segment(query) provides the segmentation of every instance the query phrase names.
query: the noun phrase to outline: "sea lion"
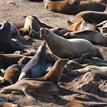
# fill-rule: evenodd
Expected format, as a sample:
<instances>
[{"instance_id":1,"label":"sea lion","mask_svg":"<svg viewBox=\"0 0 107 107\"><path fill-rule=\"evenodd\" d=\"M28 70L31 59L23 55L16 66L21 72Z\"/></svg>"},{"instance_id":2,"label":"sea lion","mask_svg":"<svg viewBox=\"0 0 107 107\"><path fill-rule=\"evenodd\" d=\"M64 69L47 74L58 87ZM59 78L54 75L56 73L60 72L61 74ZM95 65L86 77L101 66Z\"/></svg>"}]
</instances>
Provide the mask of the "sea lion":
<instances>
[{"instance_id":1,"label":"sea lion","mask_svg":"<svg viewBox=\"0 0 107 107\"><path fill-rule=\"evenodd\" d=\"M1 67L5 69L11 65L13 64L17 64L20 59L24 57L24 55L12 54L0 54L0 63Z\"/></svg>"},{"instance_id":2,"label":"sea lion","mask_svg":"<svg viewBox=\"0 0 107 107\"><path fill-rule=\"evenodd\" d=\"M69 39L69 40L64 38L57 35L53 32L50 30L46 28L41 28L40 33L42 35L40 35L43 40L45 40L51 52L59 57L64 58L69 58L71 59L79 57L83 56L81 55L87 53L92 53L92 56L94 56L98 57L103 58L100 52L96 47L97 46L95 46L87 40L83 39Z\"/></svg>"},{"instance_id":3,"label":"sea lion","mask_svg":"<svg viewBox=\"0 0 107 107\"><path fill-rule=\"evenodd\" d=\"M74 99L70 102L67 103L67 105L66 103L64 107L88 107L84 104L82 103L84 102Z\"/></svg>"},{"instance_id":4,"label":"sea lion","mask_svg":"<svg viewBox=\"0 0 107 107\"><path fill-rule=\"evenodd\" d=\"M4 73L5 71L3 80L0 81L0 86L5 86L16 83L18 79L21 72L21 70L23 66L24 65L17 64L15 64L10 66L4 71ZM8 84L7 85L7 83L8 83Z\"/></svg>"},{"instance_id":5,"label":"sea lion","mask_svg":"<svg viewBox=\"0 0 107 107\"><path fill-rule=\"evenodd\" d=\"M77 99L74 98L73 100L67 103L64 107L91 107L89 106L94 107L100 106L98 107L105 106L107 105L107 103L106 102L102 102L94 101L81 101Z\"/></svg>"},{"instance_id":6,"label":"sea lion","mask_svg":"<svg viewBox=\"0 0 107 107\"><path fill-rule=\"evenodd\" d=\"M100 23L105 20L107 20L107 13L94 11L85 11L81 12L74 16L73 20L71 22L71 26L73 22L74 23L80 22L84 20L85 21L92 24L96 24L95 25ZM70 25L70 24L69 23L69 25Z\"/></svg>"},{"instance_id":7,"label":"sea lion","mask_svg":"<svg viewBox=\"0 0 107 107\"><path fill-rule=\"evenodd\" d=\"M51 66L53 67L49 69L48 73L44 76L40 78L36 78L39 80L46 81L48 81L56 83L61 79L62 74L64 70L64 67L68 60L69 59L61 59L57 60L53 66Z\"/></svg>"},{"instance_id":8,"label":"sea lion","mask_svg":"<svg viewBox=\"0 0 107 107\"><path fill-rule=\"evenodd\" d=\"M19 107L17 104L9 102L0 102L0 107Z\"/></svg>"},{"instance_id":9,"label":"sea lion","mask_svg":"<svg viewBox=\"0 0 107 107\"><path fill-rule=\"evenodd\" d=\"M6 20L1 24L0 29L0 52L7 53L13 52L17 50L19 50L23 51L24 49L23 44L20 43L16 41L11 40L11 24Z\"/></svg>"},{"instance_id":10,"label":"sea lion","mask_svg":"<svg viewBox=\"0 0 107 107\"><path fill-rule=\"evenodd\" d=\"M82 11L90 10L95 11L104 11L106 9L106 5L101 3L95 2L82 2L79 0L56 0L58 1L50 0L44 0L44 4L46 9L56 12L58 12L66 14L73 14L73 15L78 13Z\"/></svg>"},{"instance_id":11,"label":"sea lion","mask_svg":"<svg viewBox=\"0 0 107 107\"><path fill-rule=\"evenodd\" d=\"M13 91L25 92L24 93L29 99L29 97L32 98L29 96L34 96L34 93L43 93L54 94L58 94L58 90L59 92L57 85L56 84L52 82L40 81L36 81L35 79L31 78L25 78L27 79L23 79L19 81L12 85L2 88L0 92L3 93L11 93Z\"/></svg>"},{"instance_id":12,"label":"sea lion","mask_svg":"<svg viewBox=\"0 0 107 107\"><path fill-rule=\"evenodd\" d=\"M100 32L96 31L86 30L82 30L84 31L80 31L70 32L64 35L64 37L69 39L72 38L82 38L87 40L94 44L106 46L107 44L107 37L104 37Z\"/></svg>"},{"instance_id":13,"label":"sea lion","mask_svg":"<svg viewBox=\"0 0 107 107\"><path fill-rule=\"evenodd\" d=\"M38 49L36 53L33 57L23 68L21 73L19 77L19 80L26 77L30 77L33 78L41 76L45 70L45 63L46 49L46 44L47 43L43 42L42 43Z\"/></svg>"},{"instance_id":14,"label":"sea lion","mask_svg":"<svg viewBox=\"0 0 107 107\"><path fill-rule=\"evenodd\" d=\"M102 78L107 78L107 67L105 66L100 66L91 65L87 66L83 68L76 70L82 74L83 73L91 72L95 73L100 74Z\"/></svg>"},{"instance_id":15,"label":"sea lion","mask_svg":"<svg viewBox=\"0 0 107 107\"><path fill-rule=\"evenodd\" d=\"M19 32L23 35L29 35L29 32L31 32L31 30L37 33L36 35L40 34L39 33L39 31L41 27L40 22L36 16L32 16L28 15L25 20L24 27L20 29L19 28Z\"/></svg>"},{"instance_id":16,"label":"sea lion","mask_svg":"<svg viewBox=\"0 0 107 107\"><path fill-rule=\"evenodd\" d=\"M73 32L74 31L79 31L88 30L92 30L93 31L97 29L96 25L92 24L80 19L80 21L79 19L76 23L75 21L74 23L69 20L67 21L68 29Z\"/></svg>"}]
</instances>

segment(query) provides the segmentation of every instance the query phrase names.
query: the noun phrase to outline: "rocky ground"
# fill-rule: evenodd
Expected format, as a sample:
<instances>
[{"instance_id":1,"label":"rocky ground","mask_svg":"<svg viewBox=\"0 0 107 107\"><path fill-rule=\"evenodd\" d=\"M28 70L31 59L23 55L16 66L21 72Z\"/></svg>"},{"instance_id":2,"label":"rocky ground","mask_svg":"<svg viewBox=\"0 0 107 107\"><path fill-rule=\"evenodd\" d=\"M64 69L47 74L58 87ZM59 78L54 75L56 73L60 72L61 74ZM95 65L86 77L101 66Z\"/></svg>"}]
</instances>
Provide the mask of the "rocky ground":
<instances>
[{"instance_id":1,"label":"rocky ground","mask_svg":"<svg viewBox=\"0 0 107 107\"><path fill-rule=\"evenodd\" d=\"M12 94L8 94L4 95L5 94L0 94L0 97L1 99L5 97L20 105L22 107L63 107L63 106L74 98L78 99L82 101L91 102L95 102L100 103L98 102L104 103L102 102L107 103L107 79L101 79L100 76L95 73L89 72L82 75L75 77L68 77L70 78L69 82L59 82L60 90L59 88L60 92L59 95L53 95L49 96L41 95L43 96L37 95L36 96L36 101L33 101L28 99L23 95ZM45 9L43 3L41 2L31 2L27 0L0 0L0 22L4 21L2 20L7 20L10 22L14 22L18 23L20 22L24 22L25 18L25 16L29 15L33 15L38 17L40 21L42 21L51 26L57 27L55 26L63 27L67 27L66 22L66 21L73 16L69 15L66 15L58 13L51 12ZM106 60L107 58L107 48L105 47L98 46L103 55ZM107 107L107 106L99 105L95 105L91 103L90 105L89 103L89 107ZM14 100L16 101L13 101Z\"/></svg>"}]
</instances>

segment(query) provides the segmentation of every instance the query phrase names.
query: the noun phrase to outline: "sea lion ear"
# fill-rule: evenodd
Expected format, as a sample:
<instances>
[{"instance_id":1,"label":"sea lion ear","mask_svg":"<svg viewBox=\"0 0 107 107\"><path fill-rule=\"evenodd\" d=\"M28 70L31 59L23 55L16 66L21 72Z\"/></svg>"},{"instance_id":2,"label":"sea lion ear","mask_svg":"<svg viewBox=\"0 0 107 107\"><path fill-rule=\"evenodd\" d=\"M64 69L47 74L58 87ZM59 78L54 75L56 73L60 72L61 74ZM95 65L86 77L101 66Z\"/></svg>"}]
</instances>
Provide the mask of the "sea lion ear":
<instances>
[{"instance_id":1,"label":"sea lion ear","mask_svg":"<svg viewBox=\"0 0 107 107\"><path fill-rule=\"evenodd\" d=\"M73 23L72 21L68 20L67 19L67 24L70 25L74 24Z\"/></svg>"}]
</instances>

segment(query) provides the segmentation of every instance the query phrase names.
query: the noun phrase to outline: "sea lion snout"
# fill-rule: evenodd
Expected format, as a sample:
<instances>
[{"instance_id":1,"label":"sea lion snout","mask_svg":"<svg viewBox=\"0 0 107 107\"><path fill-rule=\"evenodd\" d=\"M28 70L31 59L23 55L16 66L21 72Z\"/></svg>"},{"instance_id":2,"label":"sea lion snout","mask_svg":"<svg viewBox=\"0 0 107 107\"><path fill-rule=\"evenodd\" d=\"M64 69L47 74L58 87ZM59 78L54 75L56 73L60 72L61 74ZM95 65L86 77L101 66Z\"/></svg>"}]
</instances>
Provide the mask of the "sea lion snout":
<instances>
[{"instance_id":1,"label":"sea lion snout","mask_svg":"<svg viewBox=\"0 0 107 107\"><path fill-rule=\"evenodd\" d=\"M40 28L40 37L43 38L48 34L48 29L46 28L42 28L44 27Z\"/></svg>"}]
</instances>

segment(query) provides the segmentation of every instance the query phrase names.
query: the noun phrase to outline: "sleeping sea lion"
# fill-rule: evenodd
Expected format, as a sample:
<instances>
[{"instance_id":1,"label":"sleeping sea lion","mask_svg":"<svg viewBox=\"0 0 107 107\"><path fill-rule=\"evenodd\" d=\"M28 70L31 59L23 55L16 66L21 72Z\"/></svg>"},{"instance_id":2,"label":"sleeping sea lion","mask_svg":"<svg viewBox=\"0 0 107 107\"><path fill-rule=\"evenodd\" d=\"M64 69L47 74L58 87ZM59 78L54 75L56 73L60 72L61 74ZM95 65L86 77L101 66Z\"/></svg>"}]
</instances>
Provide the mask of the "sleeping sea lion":
<instances>
[{"instance_id":1,"label":"sleeping sea lion","mask_svg":"<svg viewBox=\"0 0 107 107\"><path fill-rule=\"evenodd\" d=\"M64 35L64 37L69 39L72 38L82 38L87 40L94 44L102 45L106 46L107 44L107 37L104 37L100 32L96 31L86 30L82 30L84 31L80 31L70 32Z\"/></svg>"},{"instance_id":2,"label":"sleeping sea lion","mask_svg":"<svg viewBox=\"0 0 107 107\"><path fill-rule=\"evenodd\" d=\"M106 5L101 3L95 2L90 2L92 1L88 2L82 2L79 0L44 0L44 4L46 9L56 12L58 12L66 14L73 14L73 15L78 13L82 11L90 10L95 11L104 11L106 9Z\"/></svg>"},{"instance_id":3,"label":"sleeping sea lion","mask_svg":"<svg viewBox=\"0 0 107 107\"><path fill-rule=\"evenodd\" d=\"M46 44L47 43L43 42L42 43L38 49L36 53L33 57L23 68L21 73L19 77L19 80L26 77L30 77L33 78L41 76L45 70L45 64L46 50Z\"/></svg>"},{"instance_id":4,"label":"sleeping sea lion","mask_svg":"<svg viewBox=\"0 0 107 107\"><path fill-rule=\"evenodd\" d=\"M92 24L96 24L95 25L100 23L105 20L107 20L107 13L94 11L84 11L82 12L81 12L74 16L73 20L71 22L71 26L73 22L74 23L80 22L79 23L84 20L85 21ZM70 24L69 23L69 25L70 25Z\"/></svg>"},{"instance_id":5,"label":"sleeping sea lion","mask_svg":"<svg viewBox=\"0 0 107 107\"><path fill-rule=\"evenodd\" d=\"M68 58L72 59L75 58L83 56L81 55L87 53L92 53L92 56L94 56L98 57L103 58L100 52L96 47L97 46L95 46L87 40L83 39L69 39L69 40L64 38L57 35L53 32L50 30L46 28L41 28L40 33L41 38L45 40L51 52L59 57L64 58Z\"/></svg>"},{"instance_id":6,"label":"sleeping sea lion","mask_svg":"<svg viewBox=\"0 0 107 107\"><path fill-rule=\"evenodd\" d=\"M32 78L25 78L27 79L23 79L19 81L12 85L2 88L0 92L3 93L11 93L13 91L25 92L23 93L29 98L30 96L30 98L34 96L34 93L42 93L53 94L57 94L59 90L58 89L57 85L55 83L46 81L38 81Z\"/></svg>"}]
</instances>

